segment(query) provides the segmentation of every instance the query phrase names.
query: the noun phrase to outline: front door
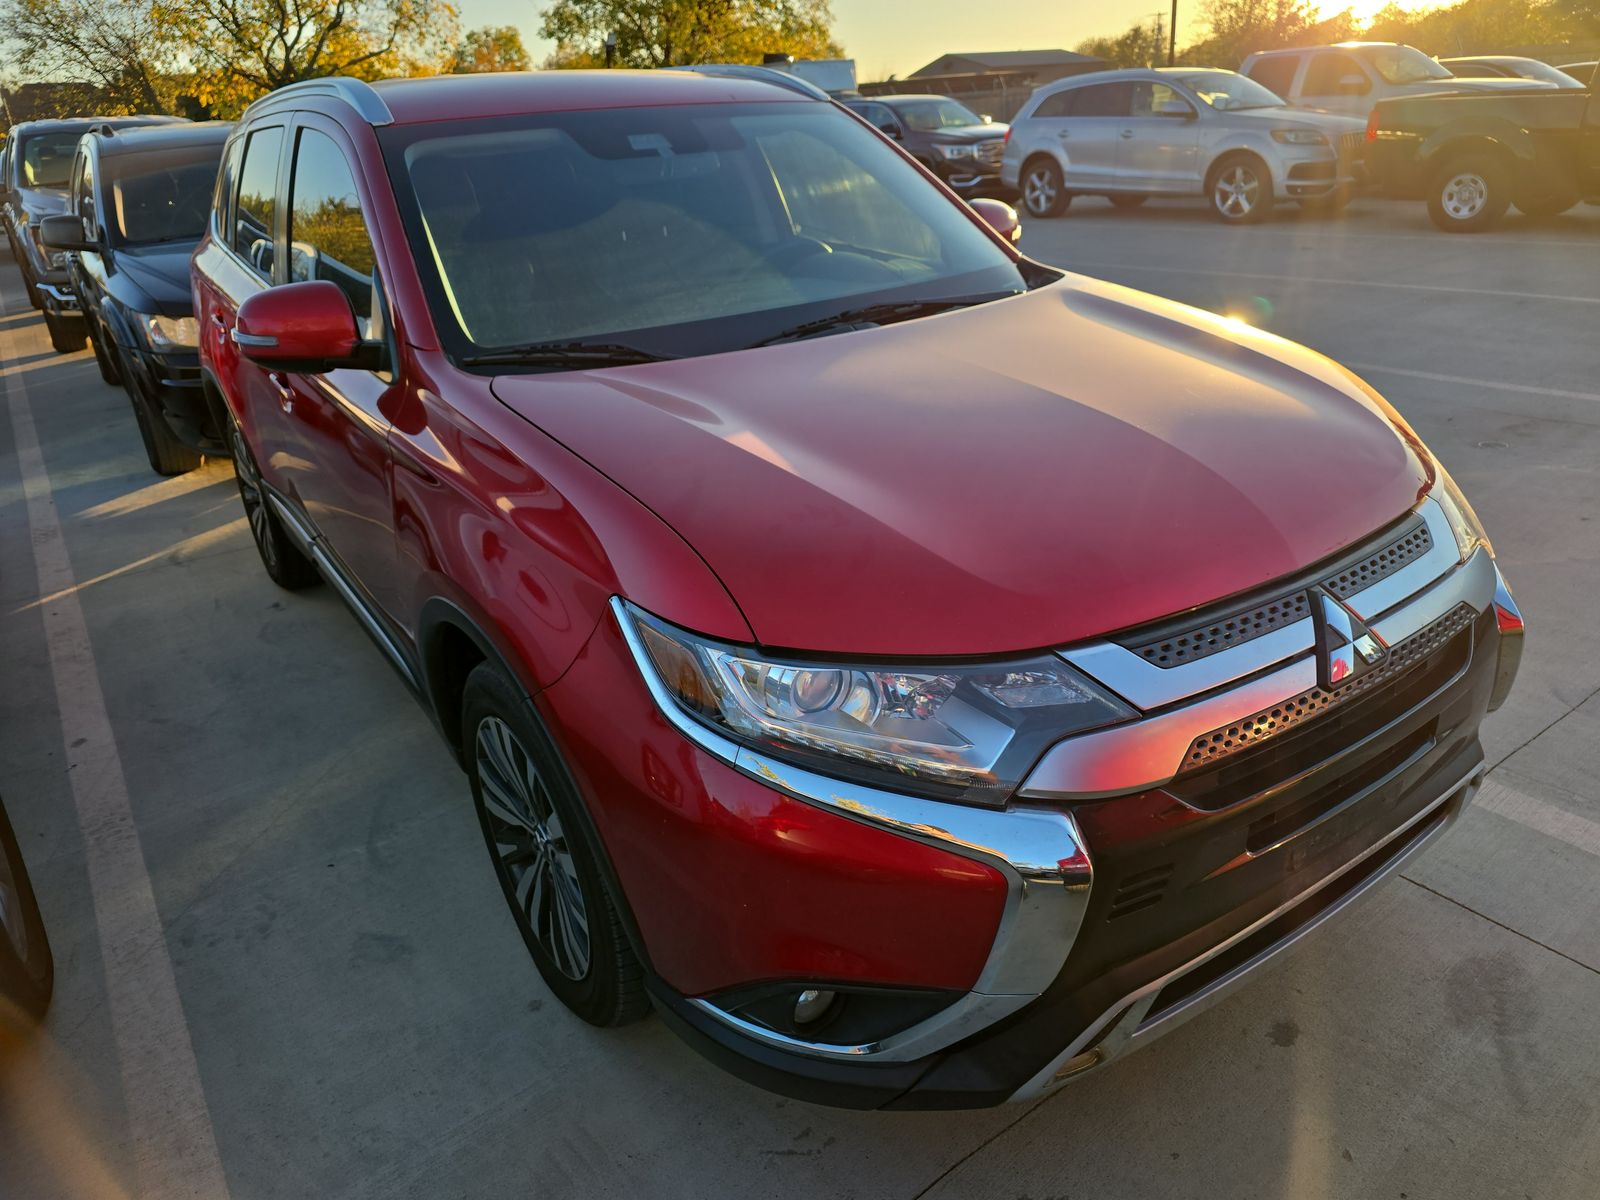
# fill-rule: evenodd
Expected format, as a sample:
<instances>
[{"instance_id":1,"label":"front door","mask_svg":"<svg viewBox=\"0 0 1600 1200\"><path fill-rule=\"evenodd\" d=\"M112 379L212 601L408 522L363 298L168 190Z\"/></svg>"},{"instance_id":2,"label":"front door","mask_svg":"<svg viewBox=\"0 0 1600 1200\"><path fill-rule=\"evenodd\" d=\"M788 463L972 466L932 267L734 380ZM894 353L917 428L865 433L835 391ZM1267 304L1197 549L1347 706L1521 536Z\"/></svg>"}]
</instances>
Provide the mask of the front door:
<instances>
[{"instance_id":1,"label":"front door","mask_svg":"<svg viewBox=\"0 0 1600 1200\"><path fill-rule=\"evenodd\" d=\"M1141 192L1158 193L1194 193L1201 188L1198 143L1198 112L1194 105L1165 82L1139 81L1131 84L1131 113L1120 123L1118 173L1122 185Z\"/></svg>"}]
</instances>

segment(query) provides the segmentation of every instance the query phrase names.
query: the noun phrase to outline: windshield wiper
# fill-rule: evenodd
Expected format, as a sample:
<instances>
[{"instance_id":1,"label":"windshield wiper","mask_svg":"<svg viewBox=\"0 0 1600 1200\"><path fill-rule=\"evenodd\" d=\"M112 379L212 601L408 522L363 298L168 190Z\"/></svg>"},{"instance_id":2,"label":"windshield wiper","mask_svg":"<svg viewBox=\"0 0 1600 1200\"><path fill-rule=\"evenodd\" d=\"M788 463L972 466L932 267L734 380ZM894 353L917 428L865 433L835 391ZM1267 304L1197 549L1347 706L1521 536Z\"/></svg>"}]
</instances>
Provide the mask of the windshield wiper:
<instances>
[{"instance_id":1,"label":"windshield wiper","mask_svg":"<svg viewBox=\"0 0 1600 1200\"><path fill-rule=\"evenodd\" d=\"M958 308L969 307L1020 294L1020 291L1006 291L978 295L880 303L847 309L829 316L798 324L751 344L752 348L799 340L836 330L878 326Z\"/></svg>"},{"instance_id":2,"label":"windshield wiper","mask_svg":"<svg viewBox=\"0 0 1600 1200\"><path fill-rule=\"evenodd\" d=\"M677 356L659 354L621 343L574 341L551 341L512 346L462 357L459 361L463 366L500 365L554 366L579 368L634 365L671 360Z\"/></svg>"}]
</instances>

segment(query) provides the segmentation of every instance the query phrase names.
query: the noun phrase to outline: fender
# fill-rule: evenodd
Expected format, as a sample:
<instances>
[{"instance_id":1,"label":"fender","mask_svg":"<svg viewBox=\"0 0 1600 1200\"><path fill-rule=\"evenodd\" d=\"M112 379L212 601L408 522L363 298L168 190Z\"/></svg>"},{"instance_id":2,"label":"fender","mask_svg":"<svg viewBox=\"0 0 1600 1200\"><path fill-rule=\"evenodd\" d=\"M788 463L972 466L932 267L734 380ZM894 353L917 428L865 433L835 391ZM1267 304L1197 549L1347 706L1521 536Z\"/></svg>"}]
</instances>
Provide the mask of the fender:
<instances>
[{"instance_id":1,"label":"fender","mask_svg":"<svg viewBox=\"0 0 1600 1200\"><path fill-rule=\"evenodd\" d=\"M1428 166L1443 160L1444 155L1464 142L1483 144L1501 149L1523 164L1531 166L1535 162L1536 150L1533 134L1527 129L1503 118L1475 115L1453 121L1430 133L1422 142L1417 152L1417 163Z\"/></svg>"}]
</instances>

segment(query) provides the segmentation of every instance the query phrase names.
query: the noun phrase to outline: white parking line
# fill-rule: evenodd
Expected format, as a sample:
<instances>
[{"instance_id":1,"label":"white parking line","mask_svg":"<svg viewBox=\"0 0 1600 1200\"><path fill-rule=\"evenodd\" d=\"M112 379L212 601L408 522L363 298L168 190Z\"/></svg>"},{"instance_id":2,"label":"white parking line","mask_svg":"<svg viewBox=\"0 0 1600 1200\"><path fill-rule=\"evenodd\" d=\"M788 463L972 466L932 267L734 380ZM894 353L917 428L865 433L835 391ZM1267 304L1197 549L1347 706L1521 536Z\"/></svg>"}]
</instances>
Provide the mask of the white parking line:
<instances>
[{"instance_id":1,"label":"white parking line","mask_svg":"<svg viewBox=\"0 0 1600 1200\"><path fill-rule=\"evenodd\" d=\"M1357 372L1382 373L1449 384L1594 402L1600 402L1600 393L1581 392L1502 382L1402 368L1352 362L1345 364Z\"/></svg>"},{"instance_id":2,"label":"white parking line","mask_svg":"<svg viewBox=\"0 0 1600 1200\"><path fill-rule=\"evenodd\" d=\"M1473 801L1475 806L1511 820L1529 829L1554 838L1596 857L1600 857L1600 823L1532 796L1491 775Z\"/></svg>"},{"instance_id":3,"label":"white parking line","mask_svg":"<svg viewBox=\"0 0 1600 1200\"><path fill-rule=\"evenodd\" d=\"M1163 265L1123 263L1098 263L1073 260L1068 270L1089 274L1101 271L1111 272L1128 271L1274 281L1298 285L1373 288L1468 296L1483 298L1546 301L1574 304L1600 305L1600 297L1509 291L1505 290L1406 283L1368 279L1348 279L1172 267Z\"/></svg>"},{"instance_id":4,"label":"white parking line","mask_svg":"<svg viewBox=\"0 0 1600 1200\"><path fill-rule=\"evenodd\" d=\"M0 372L11 418L40 595L54 597L41 613L60 718L70 787L83 840L136 1179L132 1195L157 1199L219 1200L229 1194L139 835L130 808L126 783L22 373ZM0 341L10 342L15 331L6 330Z\"/></svg>"}]
</instances>

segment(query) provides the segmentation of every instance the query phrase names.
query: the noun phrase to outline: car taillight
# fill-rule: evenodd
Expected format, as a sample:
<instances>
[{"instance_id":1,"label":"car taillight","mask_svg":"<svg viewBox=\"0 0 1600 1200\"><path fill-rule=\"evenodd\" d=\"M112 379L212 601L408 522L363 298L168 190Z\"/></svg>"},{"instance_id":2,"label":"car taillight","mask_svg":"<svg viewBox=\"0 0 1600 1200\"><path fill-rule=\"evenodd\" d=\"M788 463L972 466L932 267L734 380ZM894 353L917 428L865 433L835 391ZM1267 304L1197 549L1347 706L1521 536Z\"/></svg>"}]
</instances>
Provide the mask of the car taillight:
<instances>
[{"instance_id":1,"label":"car taillight","mask_svg":"<svg viewBox=\"0 0 1600 1200\"><path fill-rule=\"evenodd\" d=\"M1011 136L1012 130L1008 127L1002 138L1002 146L1008 143Z\"/></svg>"},{"instance_id":2,"label":"car taillight","mask_svg":"<svg viewBox=\"0 0 1600 1200\"><path fill-rule=\"evenodd\" d=\"M1378 137L1378 126L1379 116L1378 111L1375 107L1369 114L1365 135L1365 140L1370 143L1376 141Z\"/></svg>"}]
</instances>

